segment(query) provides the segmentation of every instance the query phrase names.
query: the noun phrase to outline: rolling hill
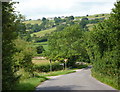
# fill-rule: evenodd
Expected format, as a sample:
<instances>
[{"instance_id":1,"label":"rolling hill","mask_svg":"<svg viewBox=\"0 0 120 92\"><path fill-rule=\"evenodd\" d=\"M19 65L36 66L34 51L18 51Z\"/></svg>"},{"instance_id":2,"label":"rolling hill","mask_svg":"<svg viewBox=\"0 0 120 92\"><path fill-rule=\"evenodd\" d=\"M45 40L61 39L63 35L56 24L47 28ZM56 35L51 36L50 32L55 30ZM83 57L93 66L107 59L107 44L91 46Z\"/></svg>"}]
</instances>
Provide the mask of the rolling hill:
<instances>
[{"instance_id":1,"label":"rolling hill","mask_svg":"<svg viewBox=\"0 0 120 92\"><path fill-rule=\"evenodd\" d=\"M39 25L43 22L40 20L27 20L22 23L29 24L33 24L31 25L38 24Z\"/></svg>"},{"instance_id":2,"label":"rolling hill","mask_svg":"<svg viewBox=\"0 0 120 92\"><path fill-rule=\"evenodd\" d=\"M36 32L32 34L30 35L32 36L34 34L38 37L41 37L47 35L45 34L49 34L55 30L56 30L56 27L51 28L46 30L44 30L37 32Z\"/></svg>"},{"instance_id":3,"label":"rolling hill","mask_svg":"<svg viewBox=\"0 0 120 92\"><path fill-rule=\"evenodd\" d=\"M88 20L100 19L101 18L107 19L110 15L111 14L94 14L96 15L92 15L80 16L75 16L74 18L74 22L78 23L82 20L81 19L86 17L87 19L88 17ZM39 32L34 32L30 34L31 36L32 38L34 34L35 36L36 34L36 37L40 38L45 36L46 34L50 34L54 31L55 31L57 26L55 27L49 28L45 30L37 31ZM27 20L22 23L25 23L27 26L27 24L36 25L36 24L41 25L42 24L42 20ZM37 46L42 45L46 51L47 49L48 51L48 43L43 41L44 42L36 42L32 45ZM92 23L94 24L87 24L88 29L91 31L93 28L93 26L97 23ZM53 20L49 20L50 23L55 23L55 21ZM32 30L30 29L26 30L28 31Z\"/></svg>"}]
</instances>

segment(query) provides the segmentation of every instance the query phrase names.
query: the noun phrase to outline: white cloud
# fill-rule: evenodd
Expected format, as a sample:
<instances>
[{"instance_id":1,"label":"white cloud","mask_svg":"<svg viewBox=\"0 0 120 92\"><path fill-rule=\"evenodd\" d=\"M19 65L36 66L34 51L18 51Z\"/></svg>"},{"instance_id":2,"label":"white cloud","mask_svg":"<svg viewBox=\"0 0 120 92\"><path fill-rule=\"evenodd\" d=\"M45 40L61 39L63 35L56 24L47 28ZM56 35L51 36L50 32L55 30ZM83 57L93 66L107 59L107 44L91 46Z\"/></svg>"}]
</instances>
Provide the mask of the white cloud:
<instances>
[{"instance_id":1,"label":"white cloud","mask_svg":"<svg viewBox=\"0 0 120 92\"><path fill-rule=\"evenodd\" d=\"M12 0L15 1L17 1L21 2L17 5L15 6L17 7L16 10L21 12L21 14L26 15L28 19L30 18L35 19L43 17L47 17L62 16L73 15L77 15L77 16L89 14L102 13L109 13L110 11L114 6L115 5L113 5L116 0Z\"/></svg>"}]
</instances>

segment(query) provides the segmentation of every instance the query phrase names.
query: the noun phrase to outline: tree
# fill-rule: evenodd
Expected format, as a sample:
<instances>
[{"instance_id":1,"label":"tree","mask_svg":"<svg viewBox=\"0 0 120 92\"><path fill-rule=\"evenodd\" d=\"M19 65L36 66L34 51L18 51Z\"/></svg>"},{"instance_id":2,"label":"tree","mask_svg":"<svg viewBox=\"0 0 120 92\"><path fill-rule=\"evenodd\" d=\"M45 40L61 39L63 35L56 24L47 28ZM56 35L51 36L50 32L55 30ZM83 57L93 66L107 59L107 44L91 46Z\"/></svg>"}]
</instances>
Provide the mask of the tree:
<instances>
[{"instance_id":1,"label":"tree","mask_svg":"<svg viewBox=\"0 0 120 92\"><path fill-rule=\"evenodd\" d=\"M12 59L14 52L15 54L15 49L14 45L12 41L15 39L16 39L17 35L16 34L18 24L17 22L19 21L16 21L17 16L15 15L13 5L15 3L11 2L2 2L2 28L3 26L2 30L3 28L2 33L2 67L3 65L2 70L2 89L4 90L8 89L6 90L11 90L13 86L13 85L10 84L15 84L17 79L17 78L14 74L15 71L13 70L14 62L13 57Z\"/></svg>"},{"instance_id":2,"label":"tree","mask_svg":"<svg viewBox=\"0 0 120 92\"><path fill-rule=\"evenodd\" d=\"M2 35L2 90L12 90L16 83L18 83L21 76L23 76L22 71L20 75L18 72L21 68L25 70L25 72L29 72L30 75L27 77L29 77L33 76L32 63L31 61L32 57L34 54L35 49L32 48L30 43L20 39L23 38L23 34L24 36L26 35L25 31L25 27L24 24L21 23L22 20L20 19L21 17L17 15L14 11L13 5L16 3L12 2L3 2L2 5L2 28L3 26Z\"/></svg>"},{"instance_id":3,"label":"tree","mask_svg":"<svg viewBox=\"0 0 120 92\"><path fill-rule=\"evenodd\" d=\"M61 31L53 33L54 34L50 36L48 40L49 50L50 51L46 53L50 53L48 55L49 58L56 60L62 60L66 58L67 58L69 63L70 62L73 64L68 64L74 66L75 63L76 62L75 59L76 60L82 57L83 59L84 55L85 57L86 51L82 45L81 46L82 40L82 36L83 32L79 29L79 25L73 25L69 27L67 27ZM74 60L75 61L75 62L71 62ZM72 60L70 59L74 59L73 60Z\"/></svg>"},{"instance_id":4,"label":"tree","mask_svg":"<svg viewBox=\"0 0 120 92\"><path fill-rule=\"evenodd\" d=\"M57 33L58 31L62 31L66 26L67 28L67 25L61 24L62 25L58 25L56 28Z\"/></svg>"},{"instance_id":5,"label":"tree","mask_svg":"<svg viewBox=\"0 0 120 92\"><path fill-rule=\"evenodd\" d=\"M119 77L120 71L119 73L120 59L120 44L119 46L120 40L120 9L120 1L119 1L115 4L115 8L112 9L111 15L109 19L104 21L105 22L99 23L95 26L94 25L93 31L89 32L90 34L89 36L87 35L89 37L88 40L87 45L87 49L89 53L90 59L92 59L94 60L93 64L92 73L100 77L100 76L109 79L107 80L114 79L111 82L113 85L115 87L119 89L120 89L119 84Z\"/></svg>"},{"instance_id":6,"label":"tree","mask_svg":"<svg viewBox=\"0 0 120 92\"><path fill-rule=\"evenodd\" d=\"M15 32L19 35L20 38L21 36L21 39L24 39L24 35L25 36L27 32L26 31L26 27L24 23L19 23L17 28L18 28L19 31Z\"/></svg>"},{"instance_id":7,"label":"tree","mask_svg":"<svg viewBox=\"0 0 120 92\"><path fill-rule=\"evenodd\" d=\"M54 19L56 25L59 25L62 20L59 16L58 19L56 16Z\"/></svg>"},{"instance_id":8,"label":"tree","mask_svg":"<svg viewBox=\"0 0 120 92\"><path fill-rule=\"evenodd\" d=\"M70 20L74 20L74 16L70 16L69 18Z\"/></svg>"},{"instance_id":9,"label":"tree","mask_svg":"<svg viewBox=\"0 0 120 92\"><path fill-rule=\"evenodd\" d=\"M98 17L98 15L94 16L97 17Z\"/></svg>"},{"instance_id":10,"label":"tree","mask_svg":"<svg viewBox=\"0 0 120 92\"><path fill-rule=\"evenodd\" d=\"M86 25L89 23L88 18L82 18L80 24L81 28L84 29L88 27Z\"/></svg>"},{"instance_id":11,"label":"tree","mask_svg":"<svg viewBox=\"0 0 120 92\"><path fill-rule=\"evenodd\" d=\"M43 22L47 20L44 16L42 19Z\"/></svg>"},{"instance_id":12,"label":"tree","mask_svg":"<svg viewBox=\"0 0 120 92\"><path fill-rule=\"evenodd\" d=\"M41 30L40 28L41 28L38 24L34 24L32 27L32 30L33 28L34 32L37 32Z\"/></svg>"},{"instance_id":13,"label":"tree","mask_svg":"<svg viewBox=\"0 0 120 92\"><path fill-rule=\"evenodd\" d=\"M43 47L44 46L38 46L36 47L37 51L37 54L41 54L44 50L45 51Z\"/></svg>"},{"instance_id":14,"label":"tree","mask_svg":"<svg viewBox=\"0 0 120 92\"><path fill-rule=\"evenodd\" d=\"M33 26L29 23L27 24L26 25L26 29L31 29L32 27Z\"/></svg>"},{"instance_id":15,"label":"tree","mask_svg":"<svg viewBox=\"0 0 120 92\"><path fill-rule=\"evenodd\" d=\"M21 72L20 74L19 71L24 70L25 73L29 73L30 74L24 77L26 78L33 77L33 69L32 58L36 53L35 54L36 50L33 46L32 48L32 43L31 42L27 42L23 40L18 37L18 38L13 41L15 45L14 47L16 48L16 51L13 56L14 64L14 68L12 69L16 70L15 76L16 75L17 76L21 76L19 77L20 79L24 76Z\"/></svg>"}]
</instances>

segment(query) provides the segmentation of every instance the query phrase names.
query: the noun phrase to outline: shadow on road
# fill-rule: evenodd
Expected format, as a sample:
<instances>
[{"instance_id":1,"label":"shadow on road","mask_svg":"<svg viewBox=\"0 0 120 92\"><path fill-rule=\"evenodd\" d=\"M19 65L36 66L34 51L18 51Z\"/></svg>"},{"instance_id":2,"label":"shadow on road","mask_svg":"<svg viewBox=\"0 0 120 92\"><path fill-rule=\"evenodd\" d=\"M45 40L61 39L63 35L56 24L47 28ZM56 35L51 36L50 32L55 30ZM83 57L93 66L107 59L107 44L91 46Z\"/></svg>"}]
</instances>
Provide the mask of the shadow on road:
<instances>
[{"instance_id":1,"label":"shadow on road","mask_svg":"<svg viewBox=\"0 0 120 92\"><path fill-rule=\"evenodd\" d=\"M70 85L66 86L62 87L64 86L60 87L62 86L56 86L42 87L37 89L33 92L75 92L73 91L78 92L120 92L116 90L73 90L74 87L85 87L83 86L77 86L73 85Z\"/></svg>"},{"instance_id":2,"label":"shadow on road","mask_svg":"<svg viewBox=\"0 0 120 92\"><path fill-rule=\"evenodd\" d=\"M59 90L57 92L60 90L71 90L76 87L80 87L78 88L83 87L85 86L79 86L73 85L69 85L67 86L54 86L42 87L38 88L40 87L38 87L35 92L39 92L43 91L44 92L45 90ZM52 92L53 91L51 91L51 92Z\"/></svg>"}]
</instances>

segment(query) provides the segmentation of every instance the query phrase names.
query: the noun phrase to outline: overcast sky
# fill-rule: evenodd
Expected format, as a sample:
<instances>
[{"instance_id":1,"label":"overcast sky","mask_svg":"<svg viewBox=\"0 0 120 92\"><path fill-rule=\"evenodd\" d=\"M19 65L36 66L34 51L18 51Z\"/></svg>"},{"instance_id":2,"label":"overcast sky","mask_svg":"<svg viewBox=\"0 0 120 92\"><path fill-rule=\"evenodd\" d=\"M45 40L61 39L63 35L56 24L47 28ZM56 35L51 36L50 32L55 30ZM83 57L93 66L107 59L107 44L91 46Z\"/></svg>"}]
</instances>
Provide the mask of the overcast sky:
<instances>
[{"instance_id":1,"label":"overcast sky","mask_svg":"<svg viewBox=\"0 0 120 92\"><path fill-rule=\"evenodd\" d=\"M110 13L112 8L114 7L114 2L115 4L116 0L14 0L12 1L16 1L20 3L14 6L16 6L16 11L18 11L23 15L25 15L27 19L38 19L44 17L53 17L57 16L55 17L62 16L72 16L70 15L77 16L83 16L89 14L87 15L97 14L106 13Z\"/></svg>"}]
</instances>

